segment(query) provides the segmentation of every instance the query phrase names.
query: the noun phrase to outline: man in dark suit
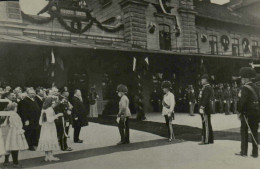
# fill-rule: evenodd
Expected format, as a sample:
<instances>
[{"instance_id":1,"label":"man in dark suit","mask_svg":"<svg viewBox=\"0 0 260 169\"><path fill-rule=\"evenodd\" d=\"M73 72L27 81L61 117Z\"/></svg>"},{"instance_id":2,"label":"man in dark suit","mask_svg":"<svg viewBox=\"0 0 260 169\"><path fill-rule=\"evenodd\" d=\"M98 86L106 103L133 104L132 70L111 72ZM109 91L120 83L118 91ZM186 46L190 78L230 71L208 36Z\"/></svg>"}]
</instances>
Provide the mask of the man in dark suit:
<instances>
[{"instance_id":1,"label":"man in dark suit","mask_svg":"<svg viewBox=\"0 0 260 169\"><path fill-rule=\"evenodd\" d=\"M212 131L211 119L212 109L212 105L211 103L214 95L214 91L210 84L209 83L209 76L206 74L204 74L201 78L201 84L203 85L201 99L199 105L200 103L199 113L201 114L202 120L202 142L200 143L201 145L206 144L210 144L214 143L213 130Z\"/></svg>"},{"instance_id":2,"label":"man in dark suit","mask_svg":"<svg viewBox=\"0 0 260 169\"><path fill-rule=\"evenodd\" d=\"M35 150L35 148L38 144L40 128L39 123L39 119L41 114L41 110L34 98L35 98L36 93L35 93L34 89L28 89L27 91L27 95L29 95L25 98L20 106L19 114L20 114L23 124L25 132L25 136L30 150Z\"/></svg>"},{"instance_id":3,"label":"man in dark suit","mask_svg":"<svg viewBox=\"0 0 260 169\"><path fill-rule=\"evenodd\" d=\"M239 73L241 77L242 88L241 89L241 96L238 108L239 112L239 117L241 122L241 126L240 130L241 134L241 151L235 155L243 156L243 157L247 156L248 146L248 124L249 126L251 131L253 151L252 149L252 157L257 158L258 156L258 127L259 115L257 109L258 100L259 94L257 86L252 82L252 80L255 76L256 74L255 70L250 67L242 67Z\"/></svg>"},{"instance_id":4,"label":"man in dark suit","mask_svg":"<svg viewBox=\"0 0 260 169\"><path fill-rule=\"evenodd\" d=\"M40 108L41 109L42 109L43 101L45 95L43 89L39 87L39 88L36 89L36 94L37 94L35 98L35 100Z\"/></svg>"},{"instance_id":5,"label":"man in dark suit","mask_svg":"<svg viewBox=\"0 0 260 169\"><path fill-rule=\"evenodd\" d=\"M79 139L79 138L81 127L87 126L88 125L87 112L85 105L83 103L81 92L81 91L77 89L74 91L74 95L71 101L73 107L72 112L73 123L74 133L74 142L77 143L81 143L84 141Z\"/></svg>"}]
</instances>

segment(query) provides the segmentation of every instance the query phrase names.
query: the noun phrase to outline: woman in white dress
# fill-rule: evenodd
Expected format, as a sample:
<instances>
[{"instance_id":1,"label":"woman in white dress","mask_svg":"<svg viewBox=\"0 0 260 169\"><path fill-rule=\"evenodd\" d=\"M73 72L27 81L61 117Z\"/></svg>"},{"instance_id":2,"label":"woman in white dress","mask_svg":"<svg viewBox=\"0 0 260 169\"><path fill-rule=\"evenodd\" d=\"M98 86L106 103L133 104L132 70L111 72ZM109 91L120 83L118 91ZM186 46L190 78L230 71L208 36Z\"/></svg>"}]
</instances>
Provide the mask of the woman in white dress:
<instances>
[{"instance_id":1,"label":"woman in white dress","mask_svg":"<svg viewBox=\"0 0 260 169\"><path fill-rule=\"evenodd\" d=\"M55 113L52 106L54 106L53 98L51 97L47 97L44 102L43 105L42 112L40 118L39 123L41 126L41 130L39 142L37 149L37 151L45 151L45 161L57 161L60 159L53 156L53 151L61 150L58 142L56 126L54 120L63 115L62 113L55 115Z\"/></svg>"},{"instance_id":2,"label":"woman in white dress","mask_svg":"<svg viewBox=\"0 0 260 169\"><path fill-rule=\"evenodd\" d=\"M162 114L165 118L167 129L168 129L169 141L172 141L172 139L175 139L172 125L172 121L174 118L174 112L175 102L175 98L172 92L170 91L172 87L171 84L172 83L168 81L164 81L163 83L162 81L162 89L165 94L163 98L162 104L163 108L162 110Z\"/></svg>"}]
</instances>

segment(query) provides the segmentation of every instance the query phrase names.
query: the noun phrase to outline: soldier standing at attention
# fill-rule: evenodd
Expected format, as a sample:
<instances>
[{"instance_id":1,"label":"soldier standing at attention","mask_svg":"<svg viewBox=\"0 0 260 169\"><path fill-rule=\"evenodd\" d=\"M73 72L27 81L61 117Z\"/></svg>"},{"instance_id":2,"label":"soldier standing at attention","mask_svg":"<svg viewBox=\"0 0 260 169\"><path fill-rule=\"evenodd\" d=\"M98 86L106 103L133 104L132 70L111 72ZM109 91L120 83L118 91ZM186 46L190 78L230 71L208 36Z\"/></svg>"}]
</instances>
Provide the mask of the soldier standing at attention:
<instances>
[{"instance_id":1,"label":"soldier standing at attention","mask_svg":"<svg viewBox=\"0 0 260 169\"><path fill-rule=\"evenodd\" d=\"M223 83L219 84L219 88L217 92L219 104L219 113L223 113L224 112L223 109L224 105L223 107L224 94L223 89L223 84L221 84Z\"/></svg>"},{"instance_id":2,"label":"soldier standing at attention","mask_svg":"<svg viewBox=\"0 0 260 169\"><path fill-rule=\"evenodd\" d=\"M237 109L238 97L238 92L239 94L236 82L234 84L233 82L232 94L232 98L233 102L232 107L233 105L233 114L237 114L238 113Z\"/></svg>"},{"instance_id":3,"label":"soldier standing at attention","mask_svg":"<svg viewBox=\"0 0 260 169\"><path fill-rule=\"evenodd\" d=\"M224 91L224 96L225 110L225 114L227 115L231 115L230 108L231 108L232 98L232 94L230 89L230 85L228 84L226 84L226 89Z\"/></svg>"},{"instance_id":4,"label":"soldier standing at attention","mask_svg":"<svg viewBox=\"0 0 260 169\"><path fill-rule=\"evenodd\" d=\"M212 106L211 102L213 98L214 92L214 91L209 83L209 76L206 74L204 74L201 78L201 84L203 85L202 89L202 93L201 95L199 113L201 114L202 120L202 142L199 144L201 145L214 143L214 140L212 127L211 122Z\"/></svg>"},{"instance_id":5,"label":"soldier standing at attention","mask_svg":"<svg viewBox=\"0 0 260 169\"><path fill-rule=\"evenodd\" d=\"M241 96L239 104L239 113L238 115L240 119L241 123L240 134L241 132L241 150L239 153L235 153L235 155L243 156L243 157L247 156L248 146L248 130L250 127L250 134L251 132L253 150L251 156L255 158L259 157L258 156L258 123L259 115L257 110L258 102L258 91L257 87L252 81L256 74L255 70L250 67L242 67L239 72L241 79L242 86L241 91Z\"/></svg>"}]
</instances>

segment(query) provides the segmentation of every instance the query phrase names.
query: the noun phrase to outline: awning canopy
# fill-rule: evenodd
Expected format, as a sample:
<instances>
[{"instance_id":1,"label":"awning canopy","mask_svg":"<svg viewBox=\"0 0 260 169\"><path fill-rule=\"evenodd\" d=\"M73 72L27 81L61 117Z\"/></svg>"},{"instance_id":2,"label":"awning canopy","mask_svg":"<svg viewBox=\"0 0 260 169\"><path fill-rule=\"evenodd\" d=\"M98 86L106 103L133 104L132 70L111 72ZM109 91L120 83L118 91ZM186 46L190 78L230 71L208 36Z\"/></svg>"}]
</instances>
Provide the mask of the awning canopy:
<instances>
[{"instance_id":1,"label":"awning canopy","mask_svg":"<svg viewBox=\"0 0 260 169\"><path fill-rule=\"evenodd\" d=\"M106 46L101 44L97 44L89 43L83 41L77 40L72 40L68 42L64 41L65 42L58 41L54 39L50 40L44 39L42 39L35 37L20 35L10 35L0 34L0 43L10 44L31 45L45 46L54 47L75 48L85 49L104 50L134 53L138 53L138 55L143 55L148 54L152 55L169 56L176 56L183 57L181 56L199 57L216 58L237 59L256 60L260 60L260 58L248 57L239 56L221 55L214 55L199 53L192 53L180 52L161 50L140 49L138 48L119 46Z\"/></svg>"}]
</instances>

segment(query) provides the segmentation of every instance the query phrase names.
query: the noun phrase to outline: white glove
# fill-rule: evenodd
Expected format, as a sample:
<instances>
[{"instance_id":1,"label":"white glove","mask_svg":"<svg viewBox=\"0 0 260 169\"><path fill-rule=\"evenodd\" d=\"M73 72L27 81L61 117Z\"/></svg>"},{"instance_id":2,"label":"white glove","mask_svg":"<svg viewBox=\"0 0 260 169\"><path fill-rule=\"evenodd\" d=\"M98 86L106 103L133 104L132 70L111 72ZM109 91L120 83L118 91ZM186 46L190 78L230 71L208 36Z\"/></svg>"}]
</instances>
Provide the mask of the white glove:
<instances>
[{"instance_id":1,"label":"white glove","mask_svg":"<svg viewBox=\"0 0 260 169\"><path fill-rule=\"evenodd\" d=\"M191 105L191 102L188 103Z\"/></svg>"},{"instance_id":2,"label":"white glove","mask_svg":"<svg viewBox=\"0 0 260 169\"><path fill-rule=\"evenodd\" d=\"M200 109L199 112L200 114L204 114L204 109Z\"/></svg>"},{"instance_id":3,"label":"white glove","mask_svg":"<svg viewBox=\"0 0 260 169\"><path fill-rule=\"evenodd\" d=\"M226 103L226 101L223 102Z\"/></svg>"},{"instance_id":4,"label":"white glove","mask_svg":"<svg viewBox=\"0 0 260 169\"><path fill-rule=\"evenodd\" d=\"M27 121L29 120L25 121L25 126L29 126L29 121Z\"/></svg>"}]
</instances>

